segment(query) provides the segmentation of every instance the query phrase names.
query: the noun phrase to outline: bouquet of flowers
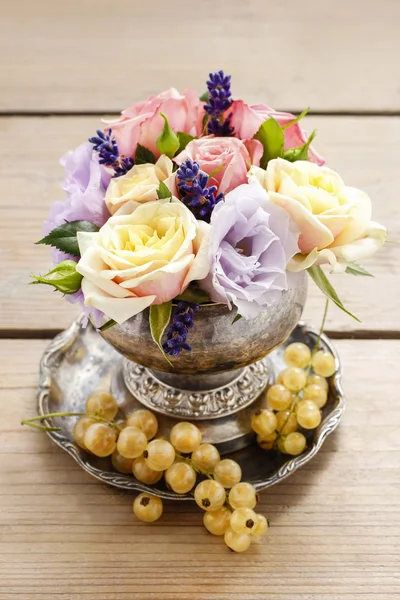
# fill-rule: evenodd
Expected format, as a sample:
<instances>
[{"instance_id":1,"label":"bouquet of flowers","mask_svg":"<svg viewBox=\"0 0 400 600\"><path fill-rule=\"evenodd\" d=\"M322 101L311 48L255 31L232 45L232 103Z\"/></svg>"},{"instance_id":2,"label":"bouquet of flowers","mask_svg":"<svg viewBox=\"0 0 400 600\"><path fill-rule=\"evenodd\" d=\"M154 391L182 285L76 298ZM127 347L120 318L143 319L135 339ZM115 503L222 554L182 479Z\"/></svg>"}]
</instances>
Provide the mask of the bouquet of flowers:
<instances>
[{"instance_id":1,"label":"bouquet of flowers","mask_svg":"<svg viewBox=\"0 0 400 600\"><path fill-rule=\"evenodd\" d=\"M327 263L334 274L370 275L357 261L373 254L386 240L386 228L371 220L371 200L363 191L346 185L338 174L324 165L324 160L311 145L316 132L308 136L300 125L306 111L297 116L275 110L263 104L253 105L232 98L230 77L221 72L211 73L207 84L208 91L201 97L191 88L181 94L174 88L128 107L117 120L104 121L105 128L60 160L66 171L65 199L54 203L44 226L44 237L38 243L52 246L53 269L43 276L33 276L33 283L51 284L72 302L80 303L85 313L100 330L120 323L149 308L150 327L155 341L166 355L176 357L182 350L190 351L188 336L202 303L219 302L236 311L236 318L254 319L264 306L272 305L288 287L291 273L306 270L321 289L340 308L345 309L320 265Z\"/></svg>"}]
</instances>

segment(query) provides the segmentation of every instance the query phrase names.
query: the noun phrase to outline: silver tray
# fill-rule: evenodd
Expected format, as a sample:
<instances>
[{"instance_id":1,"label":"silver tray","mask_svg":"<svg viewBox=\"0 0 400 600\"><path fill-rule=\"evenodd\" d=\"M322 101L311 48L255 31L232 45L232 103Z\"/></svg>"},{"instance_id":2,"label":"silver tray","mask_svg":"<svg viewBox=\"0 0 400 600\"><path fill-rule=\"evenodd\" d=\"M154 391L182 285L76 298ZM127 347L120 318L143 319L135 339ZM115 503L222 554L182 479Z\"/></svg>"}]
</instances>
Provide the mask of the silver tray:
<instances>
[{"instance_id":1,"label":"silver tray","mask_svg":"<svg viewBox=\"0 0 400 600\"><path fill-rule=\"evenodd\" d=\"M121 377L123 358L89 325L86 329L82 328L80 317L67 329L55 337L43 354L40 366L40 375L38 393L38 413L42 415L57 412L83 412L87 396L96 389L112 389L118 379L117 389L121 390ZM276 451L265 451L259 448L255 442L240 450L228 454L241 465L244 480L252 483L257 490L262 490L283 480L314 457L327 437L338 425L345 409L345 399L342 387L342 370L338 354L327 336L322 335L321 346L334 354L338 370L330 379L329 399L323 410L323 420L315 431L305 432L308 440L308 449L298 457L289 457ZM192 495L179 495L167 489L162 480L154 486L143 485L132 476L120 474L114 471L109 458L101 459L88 454L74 443L72 433L76 418L52 418L43 421L45 425L62 427L62 431L48 432L49 437L58 445L72 456L83 469L96 478L110 485L127 490L150 492L165 499L184 500L194 500ZM312 347L317 339L317 332L300 322L287 341L269 356L271 374L271 382L284 367L283 352L286 345L294 341L302 341ZM124 387L123 397L117 397L121 411L121 418L139 404ZM209 441L208 431L214 427L213 433L215 437L215 421L209 421L202 424L203 441ZM254 410L254 403L244 417L248 420ZM237 418L244 419L243 413Z\"/></svg>"}]
</instances>

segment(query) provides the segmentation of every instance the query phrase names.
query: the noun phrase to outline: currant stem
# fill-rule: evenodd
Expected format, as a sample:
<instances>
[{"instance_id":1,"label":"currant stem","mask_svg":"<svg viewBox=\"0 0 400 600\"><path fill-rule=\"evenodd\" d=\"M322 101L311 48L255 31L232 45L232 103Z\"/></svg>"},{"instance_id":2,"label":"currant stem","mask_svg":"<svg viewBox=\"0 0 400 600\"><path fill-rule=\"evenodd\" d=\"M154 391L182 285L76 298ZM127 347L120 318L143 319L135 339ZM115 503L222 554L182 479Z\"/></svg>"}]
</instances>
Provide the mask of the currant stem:
<instances>
[{"instance_id":1,"label":"currant stem","mask_svg":"<svg viewBox=\"0 0 400 600\"><path fill-rule=\"evenodd\" d=\"M59 427L54 427L39 425L33 422L37 421L41 421L49 418L74 417L88 417L103 423L107 423L109 426L114 427L117 431L121 432L121 427L114 422L103 418L95 414L92 414L80 412L58 412L54 413L50 413L42 415L38 415L29 419L22 420L20 424L25 425L44 431L59 431L62 429Z\"/></svg>"}]
</instances>

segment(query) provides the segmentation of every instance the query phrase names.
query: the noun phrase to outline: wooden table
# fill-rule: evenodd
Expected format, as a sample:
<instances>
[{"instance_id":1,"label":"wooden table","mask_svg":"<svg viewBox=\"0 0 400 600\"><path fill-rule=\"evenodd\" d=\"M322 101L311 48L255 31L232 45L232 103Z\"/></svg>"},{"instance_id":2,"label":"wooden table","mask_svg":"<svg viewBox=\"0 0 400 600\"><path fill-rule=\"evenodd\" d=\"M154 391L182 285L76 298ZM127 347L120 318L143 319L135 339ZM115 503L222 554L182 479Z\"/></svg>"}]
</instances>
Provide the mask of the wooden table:
<instances>
[{"instance_id":1,"label":"wooden table","mask_svg":"<svg viewBox=\"0 0 400 600\"><path fill-rule=\"evenodd\" d=\"M400 4L398 0L282 1L153 0L149 2L72 0L64 3L48 0L17 0L3 4L0 25L0 128L2 142L0 220L1 235L0 348L1 419L0 424L0 600L394 600L400 595L400 441L399 374L400 352L400 182L400 86L398 69ZM44 272L49 264L48 249L33 246L51 202L63 196L57 185L62 176L57 157L94 133L102 113L110 114L163 88L193 86L202 92L208 70L222 67L233 75L233 95L298 112L311 104L308 128L318 127L317 147L350 184L364 188L374 200L374 217L388 226L390 243L365 265L377 278L335 277L335 285L346 306L363 320L360 325L332 307L326 329L335 340L344 364L348 408L342 424L313 461L282 484L263 493L260 508L272 523L268 537L244 555L234 555L201 527L201 513L191 504L165 504L165 516L154 527L137 522L131 515L132 496L105 487L87 475L45 436L19 427L21 418L34 414L38 363L49 338L68 324L76 311L47 289L27 288L30 272ZM318 326L324 301L312 285L304 318Z\"/></svg>"}]
</instances>

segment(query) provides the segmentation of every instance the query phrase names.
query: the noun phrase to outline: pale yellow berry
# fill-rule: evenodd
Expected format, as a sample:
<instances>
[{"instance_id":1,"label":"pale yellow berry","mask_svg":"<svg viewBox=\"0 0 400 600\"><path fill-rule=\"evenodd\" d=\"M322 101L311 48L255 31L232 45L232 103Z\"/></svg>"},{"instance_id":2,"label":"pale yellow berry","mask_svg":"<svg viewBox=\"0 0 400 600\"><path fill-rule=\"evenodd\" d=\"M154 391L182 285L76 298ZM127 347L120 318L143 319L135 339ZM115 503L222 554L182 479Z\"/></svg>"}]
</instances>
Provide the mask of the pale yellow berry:
<instances>
[{"instance_id":1,"label":"pale yellow berry","mask_svg":"<svg viewBox=\"0 0 400 600\"><path fill-rule=\"evenodd\" d=\"M296 409L296 417L299 425L305 429L314 429L320 424L322 416L321 417L321 412L317 405L313 402L309 400L302 400L297 404Z\"/></svg>"},{"instance_id":2,"label":"pale yellow berry","mask_svg":"<svg viewBox=\"0 0 400 600\"><path fill-rule=\"evenodd\" d=\"M86 431L84 437L84 446L96 456L103 457L111 455L114 451L116 447L116 430L108 425L107 424L98 422L89 426Z\"/></svg>"},{"instance_id":3,"label":"pale yellow berry","mask_svg":"<svg viewBox=\"0 0 400 600\"><path fill-rule=\"evenodd\" d=\"M251 543L251 536L247 534L241 534L234 532L230 526L225 533L224 538L225 544L232 550L236 552L241 552L246 551L249 547Z\"/></svg>"},{"instance_id":4,"label":"pale yellow berry","mask_svg":"<svg viewBox=\"0 0 400 600\"><path fill-rule=\"evenodd\" d=\"M169 468L173 463L175 459L175 450L171 443L162 439L156 439L149 442L143 454L147 464L153 471L163 471Z\"/></svg>"},{"instance_id":5,"label":"pale yellow berry","mask_svg":"<svg viewBox=\"0 0 400 600\"><path fill-rule=\"evenodd\" d=\"M313 369L317 375L324 377L330 377L335 373L336 369L336 362L334 357L331 353L326 351L320 350L315 355L313 359L312 364Z\"/></svg>"},{"instance_id":6,"label":"pale yellow berry","mask_svg":"<svg viewBox=\"0 0 400 600\"><path fill-rule=\"evenodd\" d=\"M275 413L270 410L266 409L261 409L256 412L252 417L251 422L252 429L258 434L262 436L266 436L272 434L276 430L277 424L277 419Z\"/></svg>"},{"instance_id":7,"label":"pale yellow berry","mask_svg":"<svg viewBox=\"0 0 400 600\"><path fill-rule=\"evenodd\" d=\"M118 406L115 398L111 395L105 392L93 392L88 398L86 402L86 412L90 414L94 414L111 421L114 419L118 411Z\"/></svg>"},{"instance_id":8,"label":"pale yellow berry","mask_svg":"<svg viewBox=\"0 0 400 600\"><path fill-rule=\"evenodd\" d=\"M141 482L150 485L157 483L161 479L163 475L163 471L156 471L152 469L148 466L144 457L141 456L133 461L132 468L132 472L136 479Z\"/></svg>"},{"instance_id":9,"label":"pale yellow berry","mask_svg":"<svg viewBox=\"0 0 400 600\"><path fill-rule=\"evenodd\" d=\"M257 438L257 442L260 447L264 450L271 450L274 446L274 444L278 434L275 432L267 436L262 436L258 435Z\"/></svg>"},{"instance_id":10,"label":"pale yellow berry","mask_svg":"<svg viewBox=\"0 0 400 600\"><path fill-rule=\"evenodd\" d=\"M230 522L231 512L228 508L223 506L219 509L211 512L204 512L203 523L206 529L213 535L220 536L224 535L227 530L230 526Z\"/></svg>"},{"instance_id":11,"label":"pale yellow berry","mask_svg":"<svg viewBox=\"0 0 400 600\"><path fill-rule=\"evenodd\" d=\"M295 367L291 367L283 371L283 375L282 377L284 386L289 390L294 392L298 392L304 388L306 384L307 378L305 371L299 368Z\"/></svg>"},{"instance_id":12,"label":"pale yellow berry","mask_svg":"<svg viewBox=\"0 0 400 600\"><path fill-rule=\"evenodd\" d=\"M202 444L192 453L191 458L193 466L205 472L209 473L213 473L215 467L220 460L220 455L218 450L215 446L211 444L206 443Z\"/></svg>"},{"instance_id":13,"label":"pale yellow berry","mask_svg":"<svg viewBox=\"0 0 400 600\"><path fill-rule=\"evenodd\" d=\"M284 371L281 371L278 375L276 379L276 384L283 385L284 385L283 379L283 375Z\"/></svg>"},{"instance_id":14,"label":"pale yellow berry","mask_svg":"<svg viewBox=\"0 0 400 600\"><path fill-rule=\"evenodd\" d=\"M141 493L135 500L133 504L133 511L136 517L140 520L146 522L153 522L157 520L161 517L163 510L163 505L161 499L155 496L150 495L146 493Z\"/></svg>"},{"instance_id":15,"label":"pale yellow berry","mask_svg":"<svg viewBox=\"0 0 400 600\"><path fill-rule=\"evenodd\" d=\"M90 417L80 417L76 423L73 430L73 434L74 440L79 447L86 450L84 443L84 437L88 427L98 422Z\"/></svg>"},{"instance_id":16,"label":"pale yellow berry","mask_svg":"<svg viewBox=\"0 0 400 600\"><path fill-rule=\"evenodd\" d=\"M310 384L312 385L308 385L304 388L303 395L303 400L310 400L314 402L320 409L326 404L328 396L327 391L321 387L315 384Z\"/></svg>"},{"instance_id":17,"label":"pale yellow berry","mask_svg":"<svg viewBox=\"0 0 400 600\"><path fill-rule=\"evenodd\" d=\"M247 482L241 482L233 486L229 493L229 497L228 498L230 506L234 509L244 507L253 509L257 503L257 494L256 490L253 485Z\"/></svg>"},{"instance_id":18,"label":"pale yellow berry","mask_svg":"<svg viewBox=\"0 0 400 600\"><path fill-rule=\"evenodd\" d=\"M306 438L302 433L298 432L293 432L285 437L283 446L285 451L289 454L295 456L301 454L304 450L306 446Z\"/></svg>"},{"instance_id":19,"label":"pale yellow berry","mask_svg":"<svg viewBox=\"0 0 400 600\"><path fill-rule=\"evenodd\" d=\"M112 464L116 471L120 473L127 474L132 474L133 459L125 458L119 453L116 448L111 456L111 460Z\"/></svg>"},{"instance_id":20,"label":"pale yellow berry","mask_svg":"<svg viewBox=\"0 0 400 600\"><path fill-rule=\"evenodd\" d=\"M184 462L176 462L167 469L165 473L165 479L167 484L172 490L178 494L186 494L193 488L196 482L196 473L191 465Z\"/></svg>"},{"instance_id":21,"label":"pale yellow berry","mask_svg":"<svg viewBox=\"0 0 400 600\"><path fill-rule=\"evenodd\" d=\"M268 520L261 514L256 514L256 522L255 526L252 530L252 535L259 536L263 535L267 532L268 528Z\"/></svg>"},{"instance_id":22,"label":"pale yellow berry","mask_svg":"<svg viewBox=\"0 0 400 600\"><path fill-rule=\"evenodd\" d=\"M236 483L240 482L242 475L241 467L237 462L230 459L223 459L215 466L214 471L214 476L217 481L222 484L223 488L232 488Z\"/></svg>"},{"instance_id":23,"label":"pale yellow berry","mask_svg":"<svg viewBox=\"0 0 400 600\"><path fill-rule=\"evenodd\" d=\"M294 398L294 394L282 385L278 384L275 384L268 389L266 396L267 401L270 407L274 410L284 410L290 407L292 402Z\"/></svg>"},{"instance_id":24,"label":"pale yellow berry","mask_svg":"<svg viewBox=\"0 0 400 600\"><path fill-rule=\"evenodd\" d=\"M298 424L295 414L288 410L284 410L286 411L281 411L276 414L277 420L277 431L283 435L288 435L288 434L297 430Z\"/></svg>"},{"instance_id":25,"label":"pale yellow berry","mask_svg":"<svg viewBox=\"0 0 400 600\"><path fill-rule=\"evenodd\" d=\"M219 509L224 505L226 498L225 488L217 481L211 479L207 479L202 481L196 486L194 494L195 500L199 507L206 511L214 511Z\"/></svg>"},{"instance_id":26,"label":"pale yellow berry","mask_svg":"<svg viewBox=\"0 0 400 600\"><path fill-rule=\"evenodd\" d=\"M127 425L136 427L142 430L145 434L148 440L151 440L156 434L158 430L158 422L156 417L153 413L146 409L138 409L129 415L127 421Z\"/></svg>"},{"instance_id":27,"label":"pale yellow berry","mask_svg":"<svg viewBox=\"0 0 400 600\"><path fill-rule=\"evenodd\" d=\"M308 376L307 381L307 386L312 385L316 385L322 388L327 391L329 390L329 385L326 379L325 378L313 373Z\"/></svg>"},{"instance_id":28,"label":"pale yellow berry","mask_svg":"<svg viewBox=\"0 0 400 600\"><path fill-rule=\"evenodd\" d=\"M293 367L304 368L309 364L311 357L311 352L307 345L303 343L299 342L288 345L284 352L284 359L286 363L289 367Z\"/></svg>"},{"instance_id":29,"label":"pale yellow berry","mask_svg":"<svg viewBox=\"0 0 400 600\"><path fill-rule=\"evenodd\" d=\"M192 453L200 446L202 437L200 431L194 424L187 422L180 422L173 427L170 433L170 442L178 452L185 453Z\"/></svg>"},{"instance_id":30,"label":"pale yellow berry","mask_svg":"<svg viewBox=\"0 0 400 600\"><path fill-rule=\"evenodd\" d=\"M287 454L285 447L285 438L283 437L279 437L276 443L276 446L279 451L284 454Z\"/></svg>"},{"instance_id":31,"label":"pale yellow berry","mask_svg":"<svg viewBox=\"0 0 400 600\"><path fill-rule=\"evenodd\" d=\"M233 510L230 520L230 525L233 530L237 533L244 533L251 534L256 524L257 519L256 514L253 510L247 507L241 507Z\"/></svg>"},{"instance_id":32,"label":"pale yellow berry","mask_svg":"<svg viewBox=\"0 0 400 600\"><path fill-rule=\"evenodd\" d=\"M131 426L127 426L120 432L117 444L117 448L119 453L126 458L134 459L142 455L148 443L146 435L141 429Z\"/></svg>"}]
</instances>

